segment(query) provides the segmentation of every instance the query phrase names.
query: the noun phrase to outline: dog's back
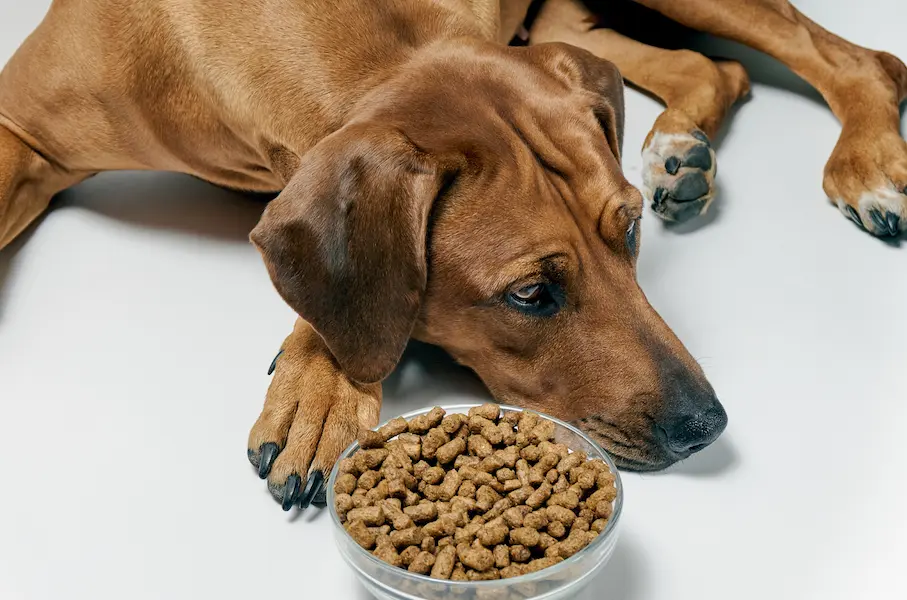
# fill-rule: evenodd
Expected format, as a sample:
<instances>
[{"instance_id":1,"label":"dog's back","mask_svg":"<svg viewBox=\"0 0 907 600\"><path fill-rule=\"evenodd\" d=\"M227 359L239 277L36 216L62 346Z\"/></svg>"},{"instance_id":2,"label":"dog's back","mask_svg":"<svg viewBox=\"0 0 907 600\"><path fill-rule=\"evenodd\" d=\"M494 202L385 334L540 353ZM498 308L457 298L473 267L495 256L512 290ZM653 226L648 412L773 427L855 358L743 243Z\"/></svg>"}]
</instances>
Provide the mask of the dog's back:
<instances>
[{"instance_id":1,"label":"dog's back","mask_svg":"<svg viewBox=\"0 0 907 600\"><path fill-rule=\"evenodd\" d=\"M186 172L225 186L264 191L282 188L281 177L273 172L287 146L298 154L341 125L353 103L415 49L442 38L481 35L481 29L465 2L323 0L56 0L45 19L0 74L0 121L45 156L71 170L153 169Z\"/></svg>"}]
</instances>

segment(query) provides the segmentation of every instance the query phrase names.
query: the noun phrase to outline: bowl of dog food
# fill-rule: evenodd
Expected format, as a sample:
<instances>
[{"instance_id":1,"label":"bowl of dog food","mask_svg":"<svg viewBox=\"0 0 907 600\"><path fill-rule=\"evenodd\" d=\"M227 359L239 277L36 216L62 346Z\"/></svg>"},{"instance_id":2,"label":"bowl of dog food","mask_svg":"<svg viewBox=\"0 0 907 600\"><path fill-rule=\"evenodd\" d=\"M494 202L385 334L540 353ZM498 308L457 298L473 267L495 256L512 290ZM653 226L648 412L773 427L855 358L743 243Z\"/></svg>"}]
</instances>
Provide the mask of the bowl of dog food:
<instances>
[{"instance_id":1,"label":"bowl of dog food","mask_svg":"<svg viewBox=\"0 0 907 600\"><path fill-rule=\"evenodd\" d=\"M327 500L338 548L366 589L380 600L492 600L563 599L575 597L609 561L616 543L623 498L622 486L616 466L600 446L580 430L553 417L510 406L491 404L465 404L422 409L400 416L365 434L344 452L327 481Z\"/></svg>"}]
</instances>

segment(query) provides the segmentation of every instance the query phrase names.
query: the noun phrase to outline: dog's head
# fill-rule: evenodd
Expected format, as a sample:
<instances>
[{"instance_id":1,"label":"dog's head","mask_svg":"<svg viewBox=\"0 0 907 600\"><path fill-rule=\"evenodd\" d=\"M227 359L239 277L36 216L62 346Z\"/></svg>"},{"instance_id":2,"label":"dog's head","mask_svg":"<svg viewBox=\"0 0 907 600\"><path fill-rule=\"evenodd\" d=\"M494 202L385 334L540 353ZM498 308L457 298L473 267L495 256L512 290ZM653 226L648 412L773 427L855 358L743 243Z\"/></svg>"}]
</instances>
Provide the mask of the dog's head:
<instances>
[{"instance_id":1,"label":"dog's head","mask_svg":"<svg viewBox=\"0 0 907 600\"><path fill-rule=\"evenodd\" d=\"M620 172L623 121L623 80L613 65L570 46L555 44L522 49L459 44L417 59L363 100L349 123L307 152L283 193L270 204L251 238L262 253L275 286L287 302L320 333L346 375L361 382L376 382L390 374L411 336L441 346L482 378L496 398L570 420L597 437L625 469L658 469L687 456L715 440L726 424L726 415L698 364L648 303L636 280L635 266L641 235L642 198Z\"/></svg>"}]
</instances>

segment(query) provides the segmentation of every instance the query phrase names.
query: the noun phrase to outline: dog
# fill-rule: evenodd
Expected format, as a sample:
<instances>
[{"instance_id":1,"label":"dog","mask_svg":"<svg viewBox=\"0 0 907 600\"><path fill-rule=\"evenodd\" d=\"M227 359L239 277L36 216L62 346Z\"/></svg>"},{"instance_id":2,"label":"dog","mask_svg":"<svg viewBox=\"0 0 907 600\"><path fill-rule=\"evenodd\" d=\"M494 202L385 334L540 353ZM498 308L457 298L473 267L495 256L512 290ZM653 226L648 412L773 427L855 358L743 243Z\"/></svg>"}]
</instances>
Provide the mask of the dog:
<instances>
[{"instance_id":1,"label":"dog","mask_svg":"<svg viewBox=\"0 0 907 600\"><path fill-rule=\"evenodd\" d=\"M647 301L635 278L645 197L665 220L687 220L709 209L717 161L711 141L731 106L748 91L744 67L688 51L648 47L605 25L612 3L572 0L386 0L378 3L343 0L55 0L45 19L0 73L0 249L47 209L53 195L101 171L145 169L184 172L218 185L253 192L276 193L251 235L276 289L300 317L272 364L273 379L248 442L248 457L282 508L307 507L322 488L326 472L361 429L378 424L382 380L393 370L410 338L440 346L480 377L497 400L556 415L581 427L601 442L623 469L662 469L712 443L727 425L727 415L701 368ZM907 93L907 68L892 55L857 47L820 28L784 0L638 0L639 5L689 27L742 42L779 58L818 89L844 126L825 173L824 189L844 214L875 235L894 235L907 228L907 147L898 134L898 106ZM624 79L662 99L667 106L645 141L644 189L633 188L621 172Z\"/></svg>"}]
</instances>

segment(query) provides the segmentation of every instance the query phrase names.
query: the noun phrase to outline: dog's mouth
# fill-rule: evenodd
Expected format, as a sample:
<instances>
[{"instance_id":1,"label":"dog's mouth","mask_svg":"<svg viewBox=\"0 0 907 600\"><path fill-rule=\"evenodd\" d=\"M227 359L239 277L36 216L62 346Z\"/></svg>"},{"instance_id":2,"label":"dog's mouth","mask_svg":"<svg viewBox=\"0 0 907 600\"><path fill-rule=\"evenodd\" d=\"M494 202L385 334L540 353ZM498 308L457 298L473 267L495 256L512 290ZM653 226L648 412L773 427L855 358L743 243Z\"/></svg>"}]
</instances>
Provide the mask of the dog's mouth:
<instances>
[{"instance_id":1,"label":"dog's mouth","mask_svg":"<svg viewBox=\"0 0 907 600\"><path fill-rule=\"evenodd\" d=\"M670 454L662 449L655 436L645 437L626 431L617 424L597 416L591 416L571 421L571 424L583 431L603 447L621 470L637 472L649 472L662 470L687 456Z\"/></svg>"}]
</instances>

